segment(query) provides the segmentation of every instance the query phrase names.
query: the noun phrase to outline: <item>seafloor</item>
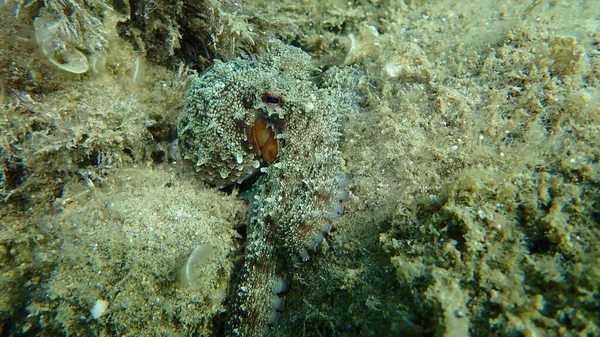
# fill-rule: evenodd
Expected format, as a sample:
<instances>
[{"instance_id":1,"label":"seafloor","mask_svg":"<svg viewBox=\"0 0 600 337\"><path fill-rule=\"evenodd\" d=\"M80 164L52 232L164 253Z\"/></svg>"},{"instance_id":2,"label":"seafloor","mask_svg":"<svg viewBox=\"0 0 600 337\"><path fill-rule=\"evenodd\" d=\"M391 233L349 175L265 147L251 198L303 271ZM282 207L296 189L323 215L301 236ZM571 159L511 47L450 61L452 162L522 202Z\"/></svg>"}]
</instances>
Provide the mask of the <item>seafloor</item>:
<instances>
[{"instance_id":1,"label":"seafloor","mask_svg":"<svg viewBox=\"0 0 600 337\"><path fill-rule=\"evenodd\" d=\"M201 1L5 0L0 3L0 264L0 336L222 336L232 280L243 257L244 229L250 211L242 196L245 186L220 190L201 182L189 165L176 158L176 126L190 74L204 72L217 58L225 61L262 54L274 38L304 49L318 67L351 66L364 73L366 80L341 136L342 169L350 178L344 212L316 256L293 271L284 311L271 336L600 336L600 4L596 1L377 1ZM181 284L181 270L196 247L203 251L193 283ZM92 317L91 308L108 303L107 309Z\"/></svg>"}]
</instances>

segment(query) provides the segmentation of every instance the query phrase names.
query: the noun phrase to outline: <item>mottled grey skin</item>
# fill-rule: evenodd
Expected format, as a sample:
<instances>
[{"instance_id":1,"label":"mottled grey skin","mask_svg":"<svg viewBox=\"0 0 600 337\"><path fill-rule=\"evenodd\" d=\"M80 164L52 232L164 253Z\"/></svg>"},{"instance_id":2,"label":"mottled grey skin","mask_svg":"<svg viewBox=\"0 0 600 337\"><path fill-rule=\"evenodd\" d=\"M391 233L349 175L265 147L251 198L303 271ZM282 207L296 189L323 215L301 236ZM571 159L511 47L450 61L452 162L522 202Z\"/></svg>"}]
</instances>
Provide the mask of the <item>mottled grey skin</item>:
<instances>
[{"instance_id":1,"label":"mottled grey skin","mask_svg":"<svg viewBox=\"0 0 600 337\"><path fill-rule=\"evenodd\" d=\"M310 57L300 49L276 43L271 53L258 60L246 61L218 62L201 77L194 77L178 126L180 150L184 158L194 162L201 179L219 186L239 182L256 172L260 166L264 175L253 202L252 218L248 227L248 240L244 265L238 293L230 304L229 333L238 336L262 336L276 323L283 302L279 297L285 288L281 275L294 266L309 259L309 252L316 251L341 211L340 202L344 197L343 187L347 179L340 169L339 144L341 124L351 109L351 94L347 92L345 82L351 82L350 70L331 69L322 75L311 63ZM264 164L249 140L253 123L256 118L268 120L275 132L279 147L277 159L271 164ZM273 93L281 96L283 100L281 107L273 107L263 102L263 93Z\"/></svg>"},{"instance_id":2,"label":"mottled grey skin","mask_svg":"<svg viewBox=\"0 0 600 337\"><path fill-rule=\"evenodd\" d=\"M298 49L279 48L273 53L259 61L233 61L225 63L217 61L213 67L200 77L191 76L192 85L186 100L184 110L180 116L178 129L179 145L184 159L193 161L202 179L210 183L221 186L242 181L257 171L262 160L250 142L250 132L255 119L269 119L276 132L281 130L281 125L287 115L299 110L307 110L307 106L317 97L310 97L312 81L302 81L318 71L311 64L309 56ZM266 106L262 99L263 93L271 93L283 96L286 104L281 108Z\"/></svg>"}]
</instances>

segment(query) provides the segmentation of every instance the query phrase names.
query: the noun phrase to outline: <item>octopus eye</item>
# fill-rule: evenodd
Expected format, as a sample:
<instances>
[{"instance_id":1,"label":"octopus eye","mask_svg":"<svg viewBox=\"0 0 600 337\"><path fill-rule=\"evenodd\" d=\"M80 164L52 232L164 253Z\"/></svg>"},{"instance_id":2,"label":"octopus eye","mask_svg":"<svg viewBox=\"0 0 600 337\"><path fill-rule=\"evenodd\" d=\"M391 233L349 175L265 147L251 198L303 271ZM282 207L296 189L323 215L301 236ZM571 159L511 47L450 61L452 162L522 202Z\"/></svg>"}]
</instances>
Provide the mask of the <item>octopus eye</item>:
<instances>
[{"instance_id":1,"label":"octopus eye","mask_svg":"<svg viewBox=\"0 0 600 337\"><path fill-rule=\"evenodd\" d=\"M267 92L263 94L262 99L265 104L270 107L281 107L283 103L283 100L281 96L271 93Z\"/></svg>"}]
</instances>

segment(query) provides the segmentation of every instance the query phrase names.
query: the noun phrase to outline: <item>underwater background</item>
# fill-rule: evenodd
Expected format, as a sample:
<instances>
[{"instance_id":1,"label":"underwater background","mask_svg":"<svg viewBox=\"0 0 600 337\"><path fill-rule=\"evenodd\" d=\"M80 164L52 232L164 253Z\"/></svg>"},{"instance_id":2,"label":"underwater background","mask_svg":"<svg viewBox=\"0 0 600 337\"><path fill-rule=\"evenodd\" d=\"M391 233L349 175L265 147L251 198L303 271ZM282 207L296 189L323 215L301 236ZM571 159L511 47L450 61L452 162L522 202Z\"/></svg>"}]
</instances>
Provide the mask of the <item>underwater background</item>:
<instances>
[{"instance_id":1,"label":"underwater background","mask_svg":"<svg viewBox=\"0 0 600 337\"><path fill-rule=\"evenodd\" d=\"M251 216L248 183L220 189L201 180L192 165L181 159L177 146L177 123L190 85L188 76L204 74L216 61L253 60L269 53L275 40L297 47L310 55L312 64L323 71L336 67L353 69L352 109L347 112L338 141L340 169L348 176L343 211L309 262L285 268L289 287L279 321L267 332L272 336L600 336L600 4L596 1L395 1L389 0L353 1L253 1L3 0L0 9L0 336L223 336L235 301L231 301L246 247L246 228Z\"/></svg>"}]
</instances>

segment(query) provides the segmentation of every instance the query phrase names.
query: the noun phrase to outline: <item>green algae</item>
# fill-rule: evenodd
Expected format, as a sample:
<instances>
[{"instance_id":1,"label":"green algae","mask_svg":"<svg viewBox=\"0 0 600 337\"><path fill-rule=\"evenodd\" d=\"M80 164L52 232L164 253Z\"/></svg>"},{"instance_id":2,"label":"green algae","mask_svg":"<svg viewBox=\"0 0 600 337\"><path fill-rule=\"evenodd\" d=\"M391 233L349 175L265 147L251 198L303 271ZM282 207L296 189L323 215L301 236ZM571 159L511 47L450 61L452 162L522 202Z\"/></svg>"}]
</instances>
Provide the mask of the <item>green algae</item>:
<instances>
[{"instance_id":1,"label":"green algae","mask_svg":"<svg viewBox=\"0 0 600 337\"><path fill-rule=\"evenodd\" d=\"M216 57L224 61L261 52L271 36L300 47L311 55L319 67L351 63L365 70L369 81L361 111L348 120L341 144L343 170L351 175L350 193L343 216L321 253L289 280L296 286L272 335L391 336L460 336L469 335L591 336L599 334L598 307L598 231L600 115L598 9L592 1L451 2L391 1L356 3L341 2L271 3L188 2L189 22L181 6L157 2L132 2L142 9L134 14L126 4L113 5L121 23L102 15L100 7L86 8L92 15L119 28L107 31L106 66L82 76L63 73L38 53L32 23L41 5L7 1L1 5L0 55L3 114L0 150L3 204L0 234L1 295L0 320L7 335L147 335L149 319L163 331L179 335L219 334L219 311L228 309L217 298L205 303L206 294L181 292L175 286L179 269L199 242L185 241L180 248L169 240L185 236L157 226L166 238L146 235L147 243L122 241L123 223L138 234L152 214L145 206L173 210L181 200L201 200L193 207L198 227L212 234L214 207L221 203L238 210L243 208L236 199L196 184L192 174L159 172L170 166L166 155L185 91L185 70L176 66L181 60L201 71ZM228 230L244 222L243 217L230 218L221 211L216 212L224 246L236 247ZM98 321L87 320L94 301L118 296ZM131 79L138 59L150 59L142 85ZM117 212L102 208L117 195L124 207ZM171 242L155 255L143 251L165 240ZM112 251L93 250L92 242L107 242ZM129 268L113 268L124 256L131 260ZM176 195L167 191L169 182L179 186ZM119 283L131 270L135 281ZM138 178L148 173L161 184ZM118 300L132 309L119 309ZM107 281L97 289L94 280Z\"/></svg>"}]
</instances>

